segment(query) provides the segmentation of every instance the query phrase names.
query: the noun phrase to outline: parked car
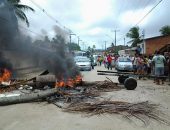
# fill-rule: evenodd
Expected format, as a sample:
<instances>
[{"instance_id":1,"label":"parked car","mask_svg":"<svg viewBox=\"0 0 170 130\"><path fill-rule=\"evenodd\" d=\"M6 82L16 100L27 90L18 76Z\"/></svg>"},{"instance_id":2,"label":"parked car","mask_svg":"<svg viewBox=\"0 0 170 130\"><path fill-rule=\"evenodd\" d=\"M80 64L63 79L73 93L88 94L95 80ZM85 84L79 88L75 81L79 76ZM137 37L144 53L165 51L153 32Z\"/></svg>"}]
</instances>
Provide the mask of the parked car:
<instances>
[{"instance_id":1,"label":"parked car","mask_svg":"<svg viewBox=\"0 0 170 130\"><path fill-rule=\"evenodd\" d=\"M133 71L133 65L131 59L127 57L119 57L116 61L115 68L116 70L123 71Z\"/></svg>"},{"instance_id":2,"label":"parked car","mask_svg":"<svg viewBox=\"0 0 170 130\"><path fill-rule=\"evenodd\" d=\"M81 56L77 57L74 58L74 59L77 66L80 70L85 70L90 71L91 69L91 63L89 58Z\"/></svg>"}]
</instances>

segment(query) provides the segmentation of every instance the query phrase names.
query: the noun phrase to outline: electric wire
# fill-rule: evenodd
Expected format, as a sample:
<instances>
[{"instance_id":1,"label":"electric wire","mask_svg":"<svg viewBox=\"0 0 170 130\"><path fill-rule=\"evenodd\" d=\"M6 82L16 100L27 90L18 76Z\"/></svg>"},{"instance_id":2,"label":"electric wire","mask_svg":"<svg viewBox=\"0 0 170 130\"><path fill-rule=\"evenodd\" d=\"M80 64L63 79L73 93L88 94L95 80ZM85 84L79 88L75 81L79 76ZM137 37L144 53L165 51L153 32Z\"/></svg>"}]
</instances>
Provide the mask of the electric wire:
<instances>
[{"instance_id":1,"label":"electric wire","mask_svg":"<svg viewBox=\"0 0 170 130\"><path fill-rule=\"evenodd\" d=\"M139 20L135 26L136 26L140 23L153 11L163 0L161 0L152 8L150 9L152 10L150 10Z\"/></svg>"},{"instance_id":2,"label":"electric wire","mask_svg":"<svg viewBox=\"0 0 170 130\"><path fill-rule=\"evenodd\" d=\"M65 26L60 23L56 18L51 15L49 14L51 13L49 13L43 8L38 4L32 0L28 0L32 3L38 8L52 20L65 30L69 32L69 33L73 33L72 30Z\"/></svg>"},{"instance_id":3,"label":"electric wire","mask_svg":"<svg viewBox=\"0 0 170 130\"><path fill-rule=\"evenodd\" d=\"M139 26L140 23L153 11L163 0L161 0L154 6L142 17L134 26ZM124 37L122 37L116 42L118 42L124 39ZM150 0L146 3L146 7L148 3L149 5Z\"/></svg>"}]
</instances>

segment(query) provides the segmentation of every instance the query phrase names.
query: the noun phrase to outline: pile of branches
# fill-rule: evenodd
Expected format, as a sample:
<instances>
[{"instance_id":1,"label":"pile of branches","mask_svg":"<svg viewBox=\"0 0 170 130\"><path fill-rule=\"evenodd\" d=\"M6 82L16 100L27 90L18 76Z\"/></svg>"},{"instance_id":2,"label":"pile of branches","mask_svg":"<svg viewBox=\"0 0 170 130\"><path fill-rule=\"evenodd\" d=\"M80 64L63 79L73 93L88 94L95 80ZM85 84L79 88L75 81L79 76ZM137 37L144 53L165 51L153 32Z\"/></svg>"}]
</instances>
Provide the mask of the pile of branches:
<instances>
[{"instance_id":1,"label":"pile of branches","mask_svg":"<svg viewBox=\"0 0 170 130\"><path fill-rule=\"evenodd\" d=\"M82 113L86 113L88 116L99 115L106 113L110 114L114 114L113 113L122 115L127 118L130 119L132 118L130 117L134 117L138 119L144 123L146 125L148 124L148 120L146 119L150 118L162 123L169 125L170 125L170 122L165 117L165 115L158 110L158 105L147 102L149 101L137 103L132 103L116 101L112 101L108 100L109 101L100 101L96 103L95 102L89 103L90 102L73 103L64 109L65 112Z\"/></svg>"},{"instance_id":2,"label":"pile of branches","mask_svg":"<svg viewBox=\"0 0 170 130\"><path fill-rule=\"evenodd\" d=\"M88 83L84 83L83 86L91 91L105 92L109 92L114 90L115 91L122 89L120 88L122 87L118 86L118 84L108 80L104 80L106 81L99 81Z\"/></svg>"}]
</instances>

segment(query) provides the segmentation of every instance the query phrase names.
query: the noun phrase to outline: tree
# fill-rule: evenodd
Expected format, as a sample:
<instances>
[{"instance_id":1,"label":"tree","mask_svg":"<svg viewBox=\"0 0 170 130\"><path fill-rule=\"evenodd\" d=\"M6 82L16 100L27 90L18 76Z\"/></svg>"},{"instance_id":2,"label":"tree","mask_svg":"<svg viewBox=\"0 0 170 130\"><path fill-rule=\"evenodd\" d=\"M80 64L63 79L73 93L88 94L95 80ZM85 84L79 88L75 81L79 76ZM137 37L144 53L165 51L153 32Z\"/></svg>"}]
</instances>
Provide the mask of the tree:
<instances>
[{"instance_id":1,"label":"tree","mask_svg":"<svg viewBox=\"0 0 170 130\"><path fill-rule=\"evenodd\" d=\"M133 40L129 41L132 43L132 47L136 47L138 42L139 44L142 40L141 41L141 37L139 33L139 27L132 27L126 35L128 37Z\"/></svg>"},{"instance_id":2,"label":"tree","mask_svg":"<svg viewBox=\"0 0 170 130\"><path fill-rule=\"evenodd\" d=\"M29 22L27 17L25 13L23 12L27 10L34 12L34 9L26 5L20 4L19 5L20 1L21 0L6 0L13 6L16 17L25 22L26 22L26 23L29 28Z\"/></svg>"},{"instance_id":3,"label":"tree","mask_svg":"<svg viewBox=\"0 0 170 130\"><path fill-rule=\"evenodd\" d=\"M71 45L69 42L68 46L69 50L74 51L80 51L80 46L75 43L71 43Z\"/></svg>"},{"instance_id":4,"label":"tree","mask_svg":"<svg viewBox=\"0 0 170 130\"><path fill-rule=\"evenodd\" d=\"M164 26L158 31L162 34L161 35L165 36L170 35L170 26L168 25Z\"/></svg>"}]
</instances>

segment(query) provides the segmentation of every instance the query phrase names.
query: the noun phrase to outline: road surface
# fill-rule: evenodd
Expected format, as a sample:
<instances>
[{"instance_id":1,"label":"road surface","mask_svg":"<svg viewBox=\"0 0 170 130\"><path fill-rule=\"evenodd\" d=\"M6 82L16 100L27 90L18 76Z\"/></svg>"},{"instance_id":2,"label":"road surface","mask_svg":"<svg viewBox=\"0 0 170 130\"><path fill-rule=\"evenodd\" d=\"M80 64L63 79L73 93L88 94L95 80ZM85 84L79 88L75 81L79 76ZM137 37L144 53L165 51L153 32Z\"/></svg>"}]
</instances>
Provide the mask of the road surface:
<instances>
[{"instance_id":1,"label":"road surface","mask_svg":"<svg viewBox=\"0 0 170 130\"><path fill-rule=\"evenodd\" d=\"M170 130L170 127L159 123L149 119L149 126L143 126L143 124L135 119L132 119L132 121L127 120L120 115L115 114L111 115L106 114L99 116L86 117L80 114L73 114L64 112L53 104L48 104L44 102L42 103L29 103L13 105L0 107L0 130ZM130 91L123 89L119 91L109 92L104 94L102 98L111 98L112 100L127 101L131 102L148 101L148 100L161 105L161 110L166 113L170 116L170 86L166 85L162 86L154 85L152 80L139 80L138 83L138 87L134 90ZM97 70L107 70L103 67L95 67L95 69L89 72L82 71L83 79L87 81L99 81L107 79L105 76L101 76L97 75ZM115 82L118 82L116 77L108 77Z\"/></svg>"}]
</instances>

